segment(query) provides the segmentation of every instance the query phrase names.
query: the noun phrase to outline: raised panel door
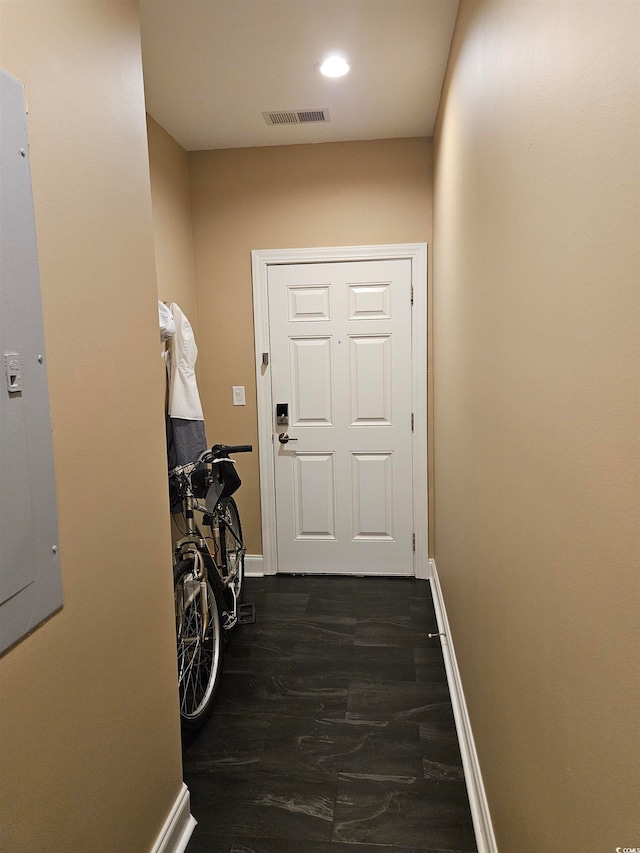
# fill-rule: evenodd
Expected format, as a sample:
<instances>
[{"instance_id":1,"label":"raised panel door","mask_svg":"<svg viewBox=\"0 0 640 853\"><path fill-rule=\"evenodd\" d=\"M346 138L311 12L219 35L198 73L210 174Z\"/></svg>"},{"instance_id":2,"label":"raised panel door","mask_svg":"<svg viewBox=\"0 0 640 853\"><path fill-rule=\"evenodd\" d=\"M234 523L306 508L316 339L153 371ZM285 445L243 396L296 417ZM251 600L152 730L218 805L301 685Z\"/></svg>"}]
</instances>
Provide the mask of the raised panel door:
<instances>
[{"instance_id":1,"label":"raised panel door","mask_svg":"<svg viewBox=\"0 0 640 853\"><path fill-rule=\"evenodd\" d=\"M268 276L271 372L274 421L276 530L278 571L287 572L376 574L413 574L411 386L411 261L397 260L286 264L270 266ZM276 424L275 406L281 402L289 405L288 424ZM291 440L281 445L278 435L285 432Z\"/></svg>"}]
</instances>

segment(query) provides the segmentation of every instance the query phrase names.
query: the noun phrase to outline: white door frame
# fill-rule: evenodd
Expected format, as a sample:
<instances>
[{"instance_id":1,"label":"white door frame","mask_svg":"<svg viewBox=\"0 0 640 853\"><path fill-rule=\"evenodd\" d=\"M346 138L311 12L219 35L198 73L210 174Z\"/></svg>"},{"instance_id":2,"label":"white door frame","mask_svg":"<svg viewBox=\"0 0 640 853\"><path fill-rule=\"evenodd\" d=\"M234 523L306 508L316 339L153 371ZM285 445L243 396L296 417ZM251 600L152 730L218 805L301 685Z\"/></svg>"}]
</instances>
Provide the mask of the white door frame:
<instances>
[{"instance_id":1,"label":"white door frame","mask_svg":"<svg viewBox=\"0 0 640 853\"><path fill-rule=\"evenodd\" d=\"M414 422L412 457L413 461L413 522L415 535L414 573L417 578L429 578L428 542L427 369L427 243L346 247L321 247L298 249L252 250L253 304L256 369L260 486L263 554L263 571L265 575L277 574L275 485L275 463L273 437L273 408L270 364L263 364L263 353L269 353L268 266L281 264L403 259L410 259L413 300L412 324L412 407Z\"/></svg>"}]
</instances>

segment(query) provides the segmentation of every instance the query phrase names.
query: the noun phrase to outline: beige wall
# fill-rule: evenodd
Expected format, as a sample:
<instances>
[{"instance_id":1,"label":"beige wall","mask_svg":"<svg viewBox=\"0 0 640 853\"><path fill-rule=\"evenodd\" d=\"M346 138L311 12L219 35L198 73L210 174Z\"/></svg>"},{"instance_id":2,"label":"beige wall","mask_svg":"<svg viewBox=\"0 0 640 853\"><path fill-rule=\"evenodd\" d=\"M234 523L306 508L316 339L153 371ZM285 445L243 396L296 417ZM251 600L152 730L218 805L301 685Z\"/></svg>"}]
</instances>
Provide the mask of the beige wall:
<instances>
[{"instance_id":1,"label":"beige wall","mask_svg":"<svg viewBox=\"0 0 640 853\"><path fill-rule=\"evenodd\" d=\"M181 767L169 537L165 522L168 510L163 422L163 378L158 356L157 304L137 4L116 2L3 2L0 6L0 65L26 84L32 174L41 277L59 509L59 535L65 608L0 660L0 849L17 853L70 853L74 851L142 853L150 849L181 787Z\"/></svg>"},{"instance_id":2,"label":"beige wall","mask_svg":"<svg viewBox=\"0 0 640 853\"><path fill-rule=\"evenodd\" d=\"M637 844L640 837L638 692L639 672L639 358L639 170L638 3L462 2L437 125L434 210L436 556L500 851L507 853L545 853L564 850L594 853Z\"/></svg>"},{"instance_id":3,"label":"beige wall","mask_svg":"<svg viewBox=\"0 0 640 853\"><path fill-rule=\"evenodd\" d=\"M190 170L195 263L199 317L200 387L209 439L231 443L257 443L257 424L250 251L256 249L418 242L431 242L431 139L404 139L196 152L190 155ZM239 470L244 482L238 496L249 553L262 553L257 452L250 458L238 457ZM232 407L231 385L246 386L247 407Z\"/></svg>"},{"instance_id":4,"label":"beige wall","mask_svg":"<svg viewBox=\"0 0 640 853\"><path fill-rule=\"evenodd\" d=\"M197 310L194 274L188 154L151 116L147 116L148 137L158 297L162 302L176 302L187 316L198 338Z\"/></svg>"}]
</instances>

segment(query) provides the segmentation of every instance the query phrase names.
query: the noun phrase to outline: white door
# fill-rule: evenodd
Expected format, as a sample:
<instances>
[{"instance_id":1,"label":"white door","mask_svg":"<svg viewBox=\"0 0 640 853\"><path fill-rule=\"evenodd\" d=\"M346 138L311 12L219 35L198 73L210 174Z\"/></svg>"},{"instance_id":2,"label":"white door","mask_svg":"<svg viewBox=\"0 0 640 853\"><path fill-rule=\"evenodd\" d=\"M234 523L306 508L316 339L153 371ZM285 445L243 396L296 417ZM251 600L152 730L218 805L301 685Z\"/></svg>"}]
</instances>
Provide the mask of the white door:
<instances>
[{"instance_id":1,"label":"white door","mask_svg":"<svg viewBox=\"0 0 640 853\"><path fill-rule=\"evenodd\" d=\"M411 412L411 260L405 259L270 265L268 271L268 302L274 432L276 531L278 572L390 574L413 575L412 441ZM288 424L277 423L276 410L279 403L288 406ZM283 432L291 439L285 444L278 440Z\"/></svg>"}]
</instances>

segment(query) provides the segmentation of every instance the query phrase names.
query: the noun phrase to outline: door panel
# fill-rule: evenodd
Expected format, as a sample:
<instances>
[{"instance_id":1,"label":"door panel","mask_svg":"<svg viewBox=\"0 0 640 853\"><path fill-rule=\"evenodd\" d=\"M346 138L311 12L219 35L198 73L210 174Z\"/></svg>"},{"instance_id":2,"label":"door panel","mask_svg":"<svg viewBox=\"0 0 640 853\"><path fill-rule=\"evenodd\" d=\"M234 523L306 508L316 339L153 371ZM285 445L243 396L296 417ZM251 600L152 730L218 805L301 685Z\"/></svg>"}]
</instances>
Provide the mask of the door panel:
<instances>
[{"instance_id":1,"label":"door panel","mask_svg":"<svg viewBox=\"0 0 640 853\"><path fill-rule=\"evenodd\" d=\"M391 319L390 311L391 283L386 283L374 284L349 285L349 320L380 319Z\"/></svg>"},{"instance_id":2,"label":"door panel","mask_svg":"<svg viewBox=\"0 0 640 853\"><path fill-rule=\"evenodd\" d=\"M411 260L410 259L270 265L268 273L269 322L274 433L278 571L383 574L413 574L411 387ZM286 426L275 423L275 403L289 403L289 421ZM281 445L277 434L286 432L292 441Z\"/></svg>"},{"instance_id":3,"label":"door panel","mask_svg":"<svg viewBox=\"0 0 640 853\"><path fill-rule=\"evenodd\" d=\"M350 336L350 382L351 426L391 426L391 416L392 364L391 335L370 336Z\"/></svg>"},{"instance_id":4,"label":"door panel","mask_svg":"<svg viewBox=\"0 0 640 853\"><path fill-rule=\"evenodd\" d=\"M352 453L352 504L353 540L393 540L393 453Z\"/></svg>"},{"instance_id":5,"label":"door panel","mask_svg":"<svg viewBox=\"0 0 640 853\"><path fill-rule=\"evenodd\" d=\"M293 322L302 322L330 320L330 285L321 285L308 287L303 286L297 287L293 286L288 288L289 320Z\"/></svg>"},{"instance_id":6,"label":"door panel","mask_svg":"<svg viewBox=\"0 0 640 853\"><path fill-rule=\"evenodd\" d=\"M309 426L333 426L332 407L333 409L331 342L331 337L290 338L290 348L289 367L291 375L290 424L296 427Z\"/></svg>"},{"instance_id":7,"label":"door panel","mask_svg":"<svg viewBox=\"0 0 640 853\"><path fill-rule=\"evenodd\" d=\"M334 453L297 453L293 456L294 470L294 496L296 527L295 540L310 539L336 539L335 520L335 490Z\"/></svg>"}]
</instances>

